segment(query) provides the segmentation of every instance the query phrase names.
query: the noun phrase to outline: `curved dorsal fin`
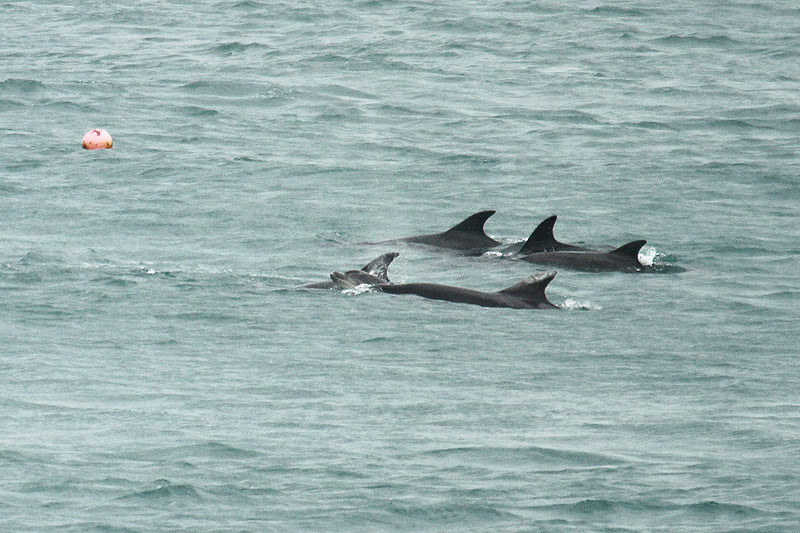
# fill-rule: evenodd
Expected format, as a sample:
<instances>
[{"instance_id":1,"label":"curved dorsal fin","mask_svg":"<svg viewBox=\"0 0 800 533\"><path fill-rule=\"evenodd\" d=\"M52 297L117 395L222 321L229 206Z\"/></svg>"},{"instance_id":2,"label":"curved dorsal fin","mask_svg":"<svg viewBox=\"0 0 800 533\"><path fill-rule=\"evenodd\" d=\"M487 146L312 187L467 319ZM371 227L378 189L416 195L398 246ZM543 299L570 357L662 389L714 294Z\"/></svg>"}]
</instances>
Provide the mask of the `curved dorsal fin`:
<instances>
[{"instance_id":1,"label":"curved dorsal fin","mask_svg":"<svg viewBox=\"0 0 800 533\"><path fill-rule=\"evenodd\" d=\"M554 215L542 221L535 229L519 251L519 255L525 255L553 248L559 243L554 239L553 228L558 216Z\"/></svg>"},{"instance_id":2,"label":"curved dorsal fin","mask_svg":"<svg viewBox=\"0 0 800 533\"><path fill-rule=\"evenodd\" d=\"M463 220L463 221L449 229L443 233L457 232L476 233L485 236L484 227L485 221L497 211L494 210L486 210L474 214Z\"/></svg>"},{"instance_id":3,"label":"curved dorsal fin","mask_svg":"<svg viewBox=\"0 0 800 533\"><path fill-rule=\"evenodd\" d=\"M497 292L515 296L524 300L536 303L543 302L550 303L545 294L545 290L548 285L556 275L557 271L547 271L545 272L540 272L525 279L512 286Z\"/></svg>"},{"instance_id":4,"label":"curved dorsal fin","mask_svg":"<svg viewBox=\"0 0 800 533\"><path fill-rule=\"evenodd\" d=\"M646 240L636 240L623 245L616 249L607 253L621 256L630 257L636 259L640 250L647 242Z\"/></svg>"},{"instance_id":5,"label":"curved dorsal fin","mask_svg":"<svg viewBox=\"0 0 800 533\"><path fill-rule=\"evenodd\" d=\"M361 270L377 277L384 281L388 282L388 268L391 263L399 254L398 252L390 252L382 255L373 260L363 267L362 266Z\"/></svg>"}]
</instances>

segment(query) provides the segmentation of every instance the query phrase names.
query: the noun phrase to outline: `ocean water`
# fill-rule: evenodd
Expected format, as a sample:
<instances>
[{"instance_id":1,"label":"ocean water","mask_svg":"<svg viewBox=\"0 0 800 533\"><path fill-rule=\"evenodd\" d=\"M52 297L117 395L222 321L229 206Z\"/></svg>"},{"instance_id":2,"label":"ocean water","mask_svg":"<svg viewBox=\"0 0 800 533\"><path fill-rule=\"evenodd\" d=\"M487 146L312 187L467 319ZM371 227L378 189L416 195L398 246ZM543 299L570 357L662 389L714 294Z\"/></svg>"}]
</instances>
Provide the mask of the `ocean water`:
<instances>
[{"instance_id":1,"label":"ocean water","mask_svg":"<svg viewBox=\"0 0 800 533\"><path fill-rule=\"evenodd\" d=\"M5 0L0 8L0 530L9 532L326 531L788 532L800 530L800 37L796 2L768 1L386 2L151 2L75 4ZM486 254L475 258L407 244L362 244L441 230L482 209L497 209L485 229L503 243L522 241L543 218L557 213L556 236L563 241L610 247L644 237L646 258L682 268L653 274L559 272L547 292L560 311L493 309L366 291L307 290L297 287L361 265L387 251L401 252L388 271L393 281L444 283L489 291L508 287L539 267ZM115 138L112 150L82 151L82 134L100 126Z\"/></svg>"}]
</instances>

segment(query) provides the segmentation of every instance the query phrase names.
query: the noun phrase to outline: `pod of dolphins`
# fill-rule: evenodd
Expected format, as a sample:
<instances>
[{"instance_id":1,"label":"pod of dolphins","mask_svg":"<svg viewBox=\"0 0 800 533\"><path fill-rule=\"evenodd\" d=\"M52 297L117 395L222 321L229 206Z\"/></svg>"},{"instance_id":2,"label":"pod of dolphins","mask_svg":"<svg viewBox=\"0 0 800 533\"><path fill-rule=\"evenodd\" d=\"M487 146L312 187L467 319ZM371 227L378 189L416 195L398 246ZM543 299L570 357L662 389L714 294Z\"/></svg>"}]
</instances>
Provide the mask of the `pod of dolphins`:
<instances>
[{"instance_id":1,"label":"pod of dolphins","mask_svg":"<svg viewBox=\"0 0 800 533\"><path fill-rule=\"evenodd\" d=\"M607 251L599 250L561 242L555 239L553 231L557 216L551 216L540 223L525 242L505 246L485 233L484 224L496 211L488 210L473 214L444 232L406 237L372 244L411 243L458 251L472 255L480 255L488 251L497 251L506 257L536 264L589 272L644 272L653 271L652 267L644 265L638 259L639 252L647 241L636 240ZM379 291L392 294L412 294L426 298L491 307L500 307L520 309L558 309L546 298L545 289L556 275L556 271L540 272L496 293L433 283L417 283L395 284L388 279L388 266L400 254L391 251L376 258L358 270L331 273L329 281L306 284L305 288L349 289L362 285L367 285Z\"/></svg>"}]
</instances>

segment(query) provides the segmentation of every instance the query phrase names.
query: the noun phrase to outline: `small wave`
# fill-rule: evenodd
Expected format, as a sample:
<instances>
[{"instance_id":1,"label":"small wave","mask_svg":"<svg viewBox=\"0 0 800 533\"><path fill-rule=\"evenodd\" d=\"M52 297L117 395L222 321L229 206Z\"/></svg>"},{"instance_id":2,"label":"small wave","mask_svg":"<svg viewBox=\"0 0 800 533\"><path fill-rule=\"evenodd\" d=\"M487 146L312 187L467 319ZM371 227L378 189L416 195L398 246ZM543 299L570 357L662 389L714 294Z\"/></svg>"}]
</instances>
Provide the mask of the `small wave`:
<instances>
[{"instance_id":1,"label":"small wave","mask_svg":"<svg viewBox=\"0 0 800 533\"><path fill-rule=\"evenodd\" d=\"M389 342L393 341L397 339L396 337L379 336L375 337L368 338L360 342L363 344L378 343Z\"/></svg>"},{"instance_id":2,"label":"small wave","mask_svg":"<svg viewBox=\"0 0 800 533\"><path fill-rule=\"evenodd\" d=\"M124 527L114 524L94 522L76 522L78 523L67 524L59 527L58 531L75 531L83 533L139 533L143 530Z\"/></svg>"},{"instance_id":3,"label":"small wave","mask_svg":"<svg viewBox=\"0 0 800 533\"><path fill-rule=\"evenodd\" d=\"M253 451L234 447L226 444L213 441L192 445L179 446L171 448L156 448L129 453L122 454L126 459L146 461L170 459L173 460L183 460L199 458L210 459L250 458L259 457L258 453Z\"/></svg>"},{"instance_id":4,"label":"small wave","mask_svg":"<svg viewBox=\"0 0 800 533\"><path fill-rule=\"evenodd\" d=\"M800 131L800 119L796 118L786 118L786 119L775 120L775 127L779 129L788 130L794 132Z\"/></svg>"},{"instance_id":5,"label":"small wave","mask_svg":"<svg viewBox=\"0 0 800 533\"><path fill-rule=\"evenodd\" d=\"M349 121L356 121L364 114L362 110L355 106L341 106L334 109L327 110L320 113L315 117L315 120L321 122L326 122L341 123Z\"/></svg>"},{"instance_id":6,"label":"small wave","mask_svg":"<svg viewBox=\"0 0 800 533\"><path fill-rule=\"evenodd\" d=\"M612 510L614 506L614 502L602 499L586 499L588 500L583 500L576 503L571 506L571 510L580 513L588 513L607 512Z\"/></svg>"},{"instance_id":7,"label":"small wave","mask_svg":"<svg viewBox=\"0 0 800 533\"><path fill-rule=\"evenodd\" d=\"M734 129L738 130L743 129L772 129L770 126L759 125L739 119L714 119L707 122L706 125L713 128L726 130L730 130Z\"/></svg>"},{"instance_id":8,"label":"small wave","mask_svg":"<svg viewBox=\"0 0 800 533\"><path fill-rule=\"evenodd\" d=\"M203 490L217 496L232 496L237 497L262 496L266 495L270 496L283 494L280 490L274 488L261 486L259 482L249 482L245 481L243 485L222 485L208 488Z\"/></svg>"},{"instance_id":9,"label":"small wave","mask_svg":"<svg viewBox=\"0 0 800 533\"><path fill-rule=\"evenodd\" d=\"M767 293L758 297L762 299L777 300L783 300L789 302L795 302L800 300L800 291L796 290L785 290L781 291L776 291Z\"/></svg>"},{"instance_id":10,"label":"small wave","mask_svg":"<svg viewBox=\"0 0 800 533\"><path fill-rule=\"evenodd\" d=\"M39 273L35 272L16 272L11 275L10 279L13 280L18 287L24 285L29 284L33 284L42 282L43 278Z\"/></svg>"},{"instance_id":11,"label":"small wave","mask_svg":"<svg viewBox=\"0 0 800 533\"><path fill-rule=\"evenodd\" d=\"M61 264L64 262L62 258L35 251L29 251L20 259L19 263L23 265L52 264Z\"/></svg>"},{"instance_id":12,"label":"small wave","mask_svg":"<svg viewBox=\"0 0 800 533\"><path fill-rule=\"evenodd\" d=\"M740 107L730 110L729 114L747 117L752 117L780 119L784 117L796 115L800 110L800 106L794 104L784 103L772 104L757 106ZM797 81L793 79L790 81Z\"/></svg>"},{"instance_id":13,"label":"small wave","mask_svg":"<svg viewBox=\"0 0 800 533\"><path fill-rule=\"evenodd\" d=\"M24 464L29 462L29 458L21 453L13 450L0 450L0 458L3 462Z\"/></svg>"},{"instance_id":14,"label":"small wave","mask_svg":"<svg viewBox=\"0 0 800 533\"><path fill-rule=\"evenodd\" d=\"M572 109L563 109L561 110L556 110L539 112L535 113L535 118L542 120L547 120L555 122L564 122L576 124L601 125L606 124L598 117L589 113Z\"/></svg>"},{"instance_id":15,"label":"small wave","mask_svg":"<svg viewBox=\"0 0 800 533\"><path fill-rule=\"evenodd\" d=\"M252 49L270 49L270 47L261 43L252 42L248 43L234 42L225 43L219 44L210 48L209 51L212 53L224 55L231 55L238 53L245 52Z\"/></svg>"},{"instance_id":16,"label":"small wave","mask_svg":"<svg viewBox=\"0 0 800 533\"><path fill-rule=\"evenodd\" d=\"M340 468L327 468L323 471L328 475L335 478L344 479L368 479L370 476L364 473L355 470Z\"/></svg>"},{"instance_id":17,"label":"small wave","mask_svg":"<svg viewBox=\"0 0 800 533\"><path fill-rule=\"evenodd\" d=\"M24 103L13 100L7 99L0 99L0 111L4 110L8 110L13 108L17 108L24 107Z\"/></svg>"},{"instance_id":18,"label":"small wave","mask_svg":"<svg viewBox=\"0 0 800 533\"><path fill-rule=\"evenodd\" d=\"M28 159L22 159L15 162L8 164L5 168L6 170L15 172L22 171L28 171L42 167L43 165L42 161L38 160Z\"/></svg>"},{"instance_id":19,"label":"small wave","mask_svg":"<svg viewBox=\"0 0 800 533\"><path fill-rule=\"evenodd\" d=\"M637 17L646 16L646 12L635 8L621 8L621 7L602 5L589 10L589 13L600 15L616 15L632 17Z\"/></svg>"},{"instance_id":20,"label":"small wave","mask_svg":"<svg viewBox=\"0 0 800 533\"><path fill-rule=\"evenodd\" d=\"M403 504L392 502L389 505L389 511L406 519L423 521L424 523L441 522L454 524L477 520L484 521L516 519L520 518L513 513L501 510L486 504L466 504L447 502L439 504L423 505Z\"/></svg>"},{"instance_id":21,"label":"small wave","mask_svg":"<svg viewBox=\"0 0 800 533\"><path fill-rule=\"evenodd\" d=\"M8 78L0 83L0 94L8 92L9 93L29 93L41 90L45 88L44 83L36 80L16 78Z\"/></svg>"},{"instance_id":22,"label":"small wave","mask_svg":"<svg viewBox=\"0 0 800 533\"><path fill-rule=\"evenodd\" d=\"M409 116L414 117L425 115L419 110L405 106L396 104L383 104L378 107L378 109L382 114L390 116Z\"/></svg>"},{"instance_id":23,"label":"small wave","mask_svg":"<svg viewBox=\"0 0 800 533\"><path fill-rule=\"evenodd\" d=\"M320 90L329 95L351 99L365 100L374 101L379 99L375 94L357 89L349 86L337 84L332 84L321 87ZM396 107L386 104L380 107L379 109Z\"/></svg>"},{"instance_id":24,"label":"small wave","mask_svg":"<svg viewBox=\"0 0 800 533\"><path fill-rule=\"evenodd\" d=\"M737 242L735 243L721 243L716 246L716 251L720 256L727 255L736 255L754 257L766 256L767 257L773 257L774 251L763 246L759 246L757 242Z\"/></svg>"},{"instance_id":25,"label":"small wave","mask_svg":"<svg viewBox=\"0 0 800 533\"><path fill-rule=\"evenodd\" d=\"M0 183L0 193L17 193L23 190L18 187L9 183ZM6 170L10 170L13 168L7 165Z\"/></svg>"},{"instance_id":26,"label":"small wave","mask_svg":"<svg viewBox=\"0 0 800 533\"><path fill-rule=\"evenodd\" d=\"M442 156L442 161L447 163L464 164L471 166L478 166L482 167L487 166L497 166L503 163L501 159L491 156L474 154L450 154Z\"/></svg>"},{"instance_id":27,"label":"small wave","mask_svg":"<svg viewBox=\"0 0 800 533\"><path fill-rule=\"evenodd\" d=\"M780 59L790 58L792 59L796 58L797 54L796 49L789 49L773 50L768 52L767 56L771 58ZM795 81L794 78L786 77L787 79L783 81Z\"/></svg>"},{"instance_id":28,"label":"small wave","mask_svg":"<svg viewBox=\"0 0 800 533\"><path fill-rule=\"evenodd\" d=\"M51 100L43 103L42 107L46 109L51 109L69 111L80 111L85 113L88 112L94 112L98 109L90 105L78 103L70 100Z\"/></svg>"},{"instance_id":29,"label":"small wave","mask_svg":"<svg viewBox=\"0 0 800 533\"><path fill-rule=\"evenodd\" d=\"M550 464L554 463L558 464L569 463L576 466L615 466L621 464L621 460L607 456L588 452L536 447L518 447L512 448L490 447L459 447L455 448L436 449L426 451L421 454L436 457L452 457L463 456L471 461L477 460L482 458L489 459L494 462L506 460L514 463L522 461L529 465L533 461Z\"/></svg>"},{"instance_id":30,"label":"small wave","mask_svg":"<svg viewBox=\"0 0 800 533\"><path fill-rule=\"evenodd\" d=\"M173 484L167 480L162 479L154 482L155 487L139 491L119 497L118 499L123 500L135 499L154 500L168 499L171 500L184 500L186 499L199 501L203 499L194 487L190 484Z\"/></svg>"},{"instance_id":31,"label":"small wave","mask_svg":"<svg viewBox=\"0 0 800 533\"><path fill-rule=\"evenodd\" d=\"M197 117L204 117L215 116L220 114L217 110L196 106L185 106L181 108L180 107L180 111L187 115Z\"/></svg>"},{"instance_id":32,"label":"small wave","mask_svg":"<svg viewBox=\"0 0 800 533\"><path fill-rule=\"evenodd\" d=\"M157 318L163 318L169 320L183 320L193 322L234 323L241 321L241 315L213 312L192 311L194 312L177 313L175 314L153 315Z\"/></svg>"},{"instance_id":33,"label":"small wave","mask_svg":"<svg viewBox=\"0 0 800 533\"><path fill-rule=\"evenodd\" d=\"M721 503L710 501L687 504L674 504L657 501L634 500L626 501L589 498L572 503L543 506L544 508L559 509L583 515L590 514L598 514L626 512L641 513L686 511L692 513L717 516L722 515L732 515L741 516L761 513L758 509L742 505Z\"/></svg>"},{"instance_id":34,"label":"small wave","mask_svg":"<svg viewBox=\"0 0 800 533\"><path fill-rule=\"evenodd\" d=\"M134 280L127 279L120 277L112 275L102 275L91 280L97 283L101 283L107 286L118 287L124 287L137 285L138 283Z\"/></svg>"},{"instance_id":35,"label":"small wave","mask_svg":"<svg viewBox=\"0 0 800 533\"><path fill-rule=\"evenodd\" d=\"M678 119L675 123L679 131L692 131L697 130L701 131L710 130L741 133L745 130L758 129L771 129L749 123L743 120L735 119L727 119L710 116L679 120Z\"/></svg>"},{"instance_id":36,"label":"small wave","mask_svg":"<svg viewBox=\"0 0 800 533\"><path fill-rule=\"evenodd\" d=\"M737 504L720 503L715 501L706 501L688 505L687 507L689 511L710 515L728 514L741 515L749 515L761 512L755 508Z\"/></svg>"},{"instance_id":37,"label":"small wave","mask_svg":"<svg viewBox=\"0 0 800 533\"><path fill-rule=\"evenodd\" d=\"M657 130L663 130L676 131L677 129L665 123L656 121L638 121L640 122L626 123L630 126L646 129Z\"/></svg>"},{"instance_id":38,"label":"small wave","mask_svg":"<svg viewBox=\"0 0 800 533\"><path fill-rule=\"evenodd\" d=\"M220 3L216 4L216 9L243 9L245 10L260 9L264 7L262 4L249 0L241 0L232 4L224 3Z\"/></svg>"},{"instance_id":39,"label":"small wave","mask_svg":"<svg viewBox=\"0 0 800 533\"><path fill-rule=\"evenodd\" d=\"M339 64L348 64L354 61L351 57L335 53L320 53L322 54L312 55L308 56L305 60L306 62L315 63L322 63L326 64L330 63Z\"/></svg>"},{"instance_id":40,"label":"small wave","mask_svg":"<svg viewBox=\"0 0 800 533\"><path fill-rule=\"evenodd\" d=\"M740 42L725 35L699 36L695 35L683 35L671 34L671 35L653 40L652 42L663 44L684 46L688 45L707 46L728 46L736 44L740 44Z\"/></svg>"},{"instance_id":41,"label":"small wave","mask_svg":"<svg viewBox=\"0 0 800 533\"><path fill-rule=\"evenodd\" d=\"M182 89L194 93L208 95L241 96L249 96L262 94L264 90L264 86L238 82L221 81L211 80L201 80L184 84L179 87Z\"/></svg>"},{"instance_id":42,"label":"small wave","mask_svg":"<svg viewBox=\"0 0 800 533\"><path fill-rule=\"evenodd\" d=\"M195 456L203 456L211 458L247 458L258 457L259 453L249 450L235 447L230 445L215 441L210 441L205 443L176 448L184 450Z\"/></svg>"}]
</instances>

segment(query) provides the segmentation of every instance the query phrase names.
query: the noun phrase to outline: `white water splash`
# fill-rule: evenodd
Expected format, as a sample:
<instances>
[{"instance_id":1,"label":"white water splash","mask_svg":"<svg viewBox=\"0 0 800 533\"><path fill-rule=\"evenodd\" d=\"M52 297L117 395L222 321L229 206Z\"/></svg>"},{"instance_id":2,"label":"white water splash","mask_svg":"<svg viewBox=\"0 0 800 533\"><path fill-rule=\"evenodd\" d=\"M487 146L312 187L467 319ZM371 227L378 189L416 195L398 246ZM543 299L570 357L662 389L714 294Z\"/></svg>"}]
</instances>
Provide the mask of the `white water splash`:
<instances>
[{"instance_id":1,"label":"white water splash","mask_svg":"<svg viewBox=\"0 0 800 533\"><path fill-rule=\"evenodd\" d=\"M641 264L645 266L653 266L654 261L658 254L655 248L651 246L645 246L639 251L638 259Z\"/></svg>"},{"instance_id":2,"label":"white water splash","mask_svg":"<svg viewBox=\"0 0 800 533\"><path fill-rule=\"evenodd\" d=\"M574 311L577 310L592 310L594 311L603 309L602 306L586 301L582 302L569 298L561 304L562 309Z\"/></svg>"},{"instance_id":3,"label":"white water splash","mask_svg":"<svg viewBox=\"0 0 800 533\"><path fill-rule=\"evenodd\" d=\"M342 289L342 293L349 295L357 295L362 294L366 292L372 292L373 286L369 284L361 284L352 288Z\"/></svg>"}]
</instances>

